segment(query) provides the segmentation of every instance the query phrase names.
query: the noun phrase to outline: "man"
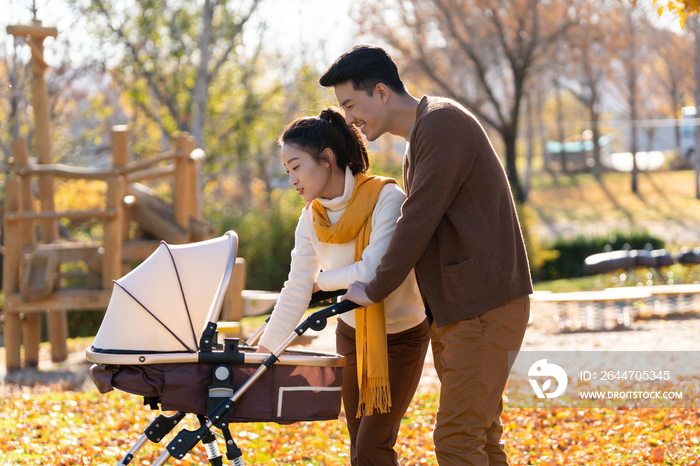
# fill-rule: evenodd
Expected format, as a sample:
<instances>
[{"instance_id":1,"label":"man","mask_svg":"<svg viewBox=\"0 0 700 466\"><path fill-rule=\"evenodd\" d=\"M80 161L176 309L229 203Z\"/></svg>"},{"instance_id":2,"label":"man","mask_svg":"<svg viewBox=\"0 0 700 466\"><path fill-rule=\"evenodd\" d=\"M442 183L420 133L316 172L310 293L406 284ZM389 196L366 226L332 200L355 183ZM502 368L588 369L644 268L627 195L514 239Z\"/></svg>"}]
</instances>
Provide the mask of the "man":
<instances>
[{"instance_id":1,"label":"man","mask_svg":"<svg viewBox=\"0 0 700 466\"><path fill-rule=\"evenodd\" d=\"M513 200L504 170L484 130L472 114L452 100L426 96L418 100L406 91L394 62L381 47L360 44L340 56L320 79L321 86L332 87L349 124L355 124L371 142L386 133L403 136L409 144L404 159L404 186L407 197L388 249L370 284L353 282L344 298L365 306L381 301L402 282L413 268L431 323L431 337L435 366L442 385L434 437L437 458L440 465L508 465L501 440L503 429L499 418L502 411L502 395L510 369L508 353L520 348L529 317L532 287L527 256Z\"/></svg>"}]
</instances>

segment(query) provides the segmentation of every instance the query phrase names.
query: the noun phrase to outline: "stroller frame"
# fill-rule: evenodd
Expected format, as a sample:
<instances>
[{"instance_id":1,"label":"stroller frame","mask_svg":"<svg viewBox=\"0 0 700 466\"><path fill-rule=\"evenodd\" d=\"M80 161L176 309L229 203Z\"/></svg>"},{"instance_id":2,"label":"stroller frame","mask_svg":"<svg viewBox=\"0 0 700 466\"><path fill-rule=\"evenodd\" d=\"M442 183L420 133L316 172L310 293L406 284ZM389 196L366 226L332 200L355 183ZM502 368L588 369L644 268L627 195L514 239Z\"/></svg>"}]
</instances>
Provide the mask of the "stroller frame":
<instances>
[{"instance_id":1,"label":"stroller frame","mask_svg":"<svg viewBox=\"0 0 700 466\"><path fill-rule=\"evenodd\" d=\"M236 338L225 338L223 344L218 343L217 321L235 262L238 240L236 234L231 231L226 233L229 239L230 252L221 283L209 313L210 317L199 340L199 351L189 352L133 354L111 353L93 348L86 350L86 358L91 362L98 364L136 366L150 364L168 364L199 363L212 365L212 383L207 390L207 415L196 414L200 424L199 428L193 431L182 429L167 446L159 458L154 462L154 466L162 466L172 457L180 460L201 441L206 449L210 464L217 466L223 465L223 456L219 449L213 428L221 430L226 446L226 457L234 466L243 466L242 452L233 439L228 424L229 415L233 410L233 406L250 387L273 365L288 365L343 366L344 360L343 356L306 352L302 354L283 354L292 343L309 329L319 331L325 328L329 317L336 316L357 308L357 304L347 301L340 302L313 313L294 329L290 336L277 348L268 355L239 350L239 344L250 350L263 333L269 319L244 343ZM169 417L159 413L116 466L129 465L139 451L149 442L158 443L175 429L177 425L189 412L179 411ZM232 387L230 365L241 363L260 364L253 374L238 387ZM312 297L311 304L342 294L344 290L332 292L317 292ZM158 401L144 396L144 402L156 410ZM314 361L310 364L308 354Z\"/></svg>"}]
</instances>

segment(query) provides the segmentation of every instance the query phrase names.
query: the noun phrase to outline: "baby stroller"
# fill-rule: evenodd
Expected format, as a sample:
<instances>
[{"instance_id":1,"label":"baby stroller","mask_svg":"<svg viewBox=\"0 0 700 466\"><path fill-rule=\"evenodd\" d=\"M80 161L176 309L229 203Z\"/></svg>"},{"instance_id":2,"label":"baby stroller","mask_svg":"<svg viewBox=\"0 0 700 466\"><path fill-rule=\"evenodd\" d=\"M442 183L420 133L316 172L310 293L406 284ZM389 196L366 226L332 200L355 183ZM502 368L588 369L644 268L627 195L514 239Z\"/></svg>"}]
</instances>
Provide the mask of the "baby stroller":
<instances>
[{"instance_id":1,"label":"baby stroller","mask_svg":"<svg viewBox=\"0 0 700 466\"><path fill-rule=\"evenodd\" d=\"M319 331L325 327L327 318L357 308L355 303L344 301L313 313L296 328L283 344L269 355L256 353L253 345L263 333L266 322L244 344L233 338L218 342L217 321L235 262L239 239L231 230L221 237L192 244L172 246L162 242L156 251L130 273L116 281L107 311L91 348L85 351L87 359L95 364L91 367L92 378L101 394L116 389L142 396L150 408L178 412L170 416L159 414L117 465L127 465L148 441L159 443L188 414L195 414L201 423L197 430L182 429L169 444L154 465L164 465L170 457L181 459L201 441L212 465L222 465L224 461L212 429L220 430L226 444L226 458L236 466L243 465L242 454L232 437L228 423L273 421L282 424L306 421L338 419L341 401L341 372L346 360L341 355L285 350L309 328ZM341 292L315 294L311 302L327 299Z\"/></svg>"}]
</instances>

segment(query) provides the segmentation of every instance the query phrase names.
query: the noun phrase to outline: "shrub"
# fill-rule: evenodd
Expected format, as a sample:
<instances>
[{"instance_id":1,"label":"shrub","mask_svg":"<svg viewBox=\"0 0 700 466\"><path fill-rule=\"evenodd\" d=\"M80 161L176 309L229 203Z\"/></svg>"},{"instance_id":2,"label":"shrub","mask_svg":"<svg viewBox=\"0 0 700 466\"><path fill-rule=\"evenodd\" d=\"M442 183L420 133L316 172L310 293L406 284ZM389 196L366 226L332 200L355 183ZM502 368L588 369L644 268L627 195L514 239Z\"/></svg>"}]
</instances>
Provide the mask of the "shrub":
<instances>
[{"instance_id":1,"label":"shrub","mask_svg":"<svg viewBox=\"0 0 700 466\"><path fill-rule=\"evenodd\" d=\"M294 234L303 204L298 202L298 196L296 192L288 190L280 195L278 199L273 199L266 207L254 206L233 216L225 218L219 223L220 235L229 230L233 230L238 234L239 240L238 256L246 259L246 289L253 289L275 291L279 291L287 279L291 262L291 252L294 247ZM290 199L288 195L290 192L296 198Z\"/></svg>"},{"instance_id":2,"label":"shrub","mask_svg":"<svg viewBox=\"0 0 700 466\"><path fill-rule=\"evenodd\" d=\"M534 281L579 277L586 275L583 267L585 259L591 255L603 252L606 245L610 245L613 250L621 250L626 243L633 249L643 249L648 243L655 249L660 249L664 247L664 241L653 236L645 229L633 229L627 232L618 229L605 236L589 236L579 235L573 238L558 237L553 243L545 245L545 249L551 249L559 252L558 257L546 260L533 276Z\"/></svg>"},{"instance_id":3,"label":"shrub","mask_svg":"<svg viewBox=\"0 0 700 466\"><path fill-rule=\"evenodd\" d=\"M104 316L104 311L100 310L92 310L90 311L72 311L67 313L68 331L68 337L70 338L94 336L96 335ZM45 334L44 336L45 340L47 337Z\"/></svg>"},{"instance_id":4,"label":"shrub","mask_svg":"<svg viewBox=\"0 0 700 466\"><path fill-rule=\"evenodd\" d=\"M535 220L536 220L536 215L530 205L516 202L516 207L521 228L525 245L532 277L535 282L540 275L540 271L545 264L555 259L559 256L559 251L553 250L545 243L539 241Z\"/></svg>"}]
</instances>

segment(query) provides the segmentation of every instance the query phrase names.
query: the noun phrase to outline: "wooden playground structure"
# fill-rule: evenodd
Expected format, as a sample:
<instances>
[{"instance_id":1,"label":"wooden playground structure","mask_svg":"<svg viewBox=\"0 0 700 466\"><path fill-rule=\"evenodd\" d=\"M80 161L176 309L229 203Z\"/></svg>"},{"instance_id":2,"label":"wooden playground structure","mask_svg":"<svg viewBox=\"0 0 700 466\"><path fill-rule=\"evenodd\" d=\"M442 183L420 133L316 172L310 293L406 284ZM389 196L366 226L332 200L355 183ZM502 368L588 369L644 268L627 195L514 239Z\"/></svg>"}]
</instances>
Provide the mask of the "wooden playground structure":
<instances>
[{"instance_id":1,"label":"wooden playground structure","mask_svg":"<svg viewBox=\"0 0 700 466\"><path fill-rule=\"evenodd\" d=\"M8 371L38 366L42 326L41 314L46 312L52 360L58 362L67 359L67 310L105 310L110 298L114 280L129 272L133 264L148 257L162 240L172 244L200 241L214 236L214 228L204 220L197 186L205 151L195 147L194 138L183 132L176 136L171 150L149 158L129 162L127 125L112 127L112 167L104 169L77 167L53 164L47 90L44 75L47 65L43 58L43 39L57 36L56 28L42 27L38 20L31 25L7 26L8 34L25 38L31 50L32 94L36 131L36 164L31 164L26 141L21 138L12 142L12 157L6 165L5 198L2 229L4 234L2 281L4 297L3 326L6 366ZM67 179L100 180L106 184L105 209L55 211L55 178ZM83 242L60 240L58 223L62 219L100 219L105 227L102 242ZM236 322L242 317L245 262L238 258L221 317ZM141 182L164 178L171 180L173 203L167 204ZM129 238L133 221L141 232L147 233L148 238ZM40 208L36 211L32 183L37 179ZM67 278L83 283L79 286L61 287ZM74 264L74 270L62 272L61 264ZM24 365L20 354L24 344Z\"/></svg>"}]
</instances>

